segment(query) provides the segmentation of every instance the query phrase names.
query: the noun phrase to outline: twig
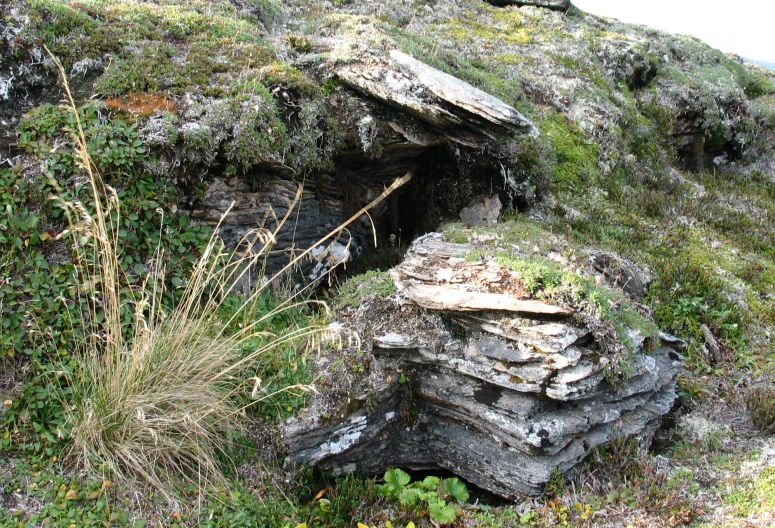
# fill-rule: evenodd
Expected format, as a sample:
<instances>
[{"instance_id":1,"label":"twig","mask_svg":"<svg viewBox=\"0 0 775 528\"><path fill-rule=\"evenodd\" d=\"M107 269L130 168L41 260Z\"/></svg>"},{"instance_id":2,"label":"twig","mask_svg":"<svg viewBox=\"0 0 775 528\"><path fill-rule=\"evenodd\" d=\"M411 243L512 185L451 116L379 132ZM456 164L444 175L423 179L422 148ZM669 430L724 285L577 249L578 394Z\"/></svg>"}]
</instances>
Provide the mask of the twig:
<instances>
[{"instance_id":1,"label":"twig","mask_svg":"<svg viewBox=\"0 0 775 528\"><path fill-rule=\"evenodd\" d=\"M275 274L268 282L272 281L298 262L302 258L311 252L315 248L336 234L340 232L346 227L358 219L362 215L377 205L396 190L411 180L414 175L408 171L405 175L397 179L378 196L368 204L362 208L339 226L313 244L306 250L295 258L292 262L287 265Z\"/></svg>"}]
</instances>

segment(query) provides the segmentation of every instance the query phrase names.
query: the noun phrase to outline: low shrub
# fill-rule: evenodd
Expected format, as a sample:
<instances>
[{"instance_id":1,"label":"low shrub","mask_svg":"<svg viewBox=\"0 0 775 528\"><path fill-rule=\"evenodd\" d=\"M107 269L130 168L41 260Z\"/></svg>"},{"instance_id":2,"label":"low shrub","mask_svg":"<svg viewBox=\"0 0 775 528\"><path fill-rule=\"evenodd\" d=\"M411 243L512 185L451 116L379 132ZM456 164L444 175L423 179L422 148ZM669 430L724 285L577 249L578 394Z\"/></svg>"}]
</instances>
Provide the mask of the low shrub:
<instances>
[{"instance_id":1,"label":"low shrub","mask_svg":"<svg viewBox=\"0 0 775 528\"><path fill-rule=\"evenodd\" d=\"M775 388L769 387L757 387L750 390L745 396L745 401L747 408L754 423L764 434L771 434L775 432Z\"/></svg>"}]
</instances>

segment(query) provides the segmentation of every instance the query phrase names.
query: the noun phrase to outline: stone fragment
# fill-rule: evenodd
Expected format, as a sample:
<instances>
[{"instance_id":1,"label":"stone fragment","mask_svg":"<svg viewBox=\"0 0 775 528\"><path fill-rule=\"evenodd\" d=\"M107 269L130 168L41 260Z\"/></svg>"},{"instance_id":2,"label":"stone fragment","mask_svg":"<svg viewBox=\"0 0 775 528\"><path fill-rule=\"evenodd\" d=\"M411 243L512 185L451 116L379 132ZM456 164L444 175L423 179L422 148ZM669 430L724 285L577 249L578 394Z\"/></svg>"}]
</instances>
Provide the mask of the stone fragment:
<instances>
[{"instance_id":1,"label":"stone fragment","mask_svg":"<svg viewBox=\"0 0 775 528\"><path fill-rule=\"evenodd\" d=\"M484 226L491 225L496 223L500 215L502 207L501 201L497 195L492 195L494 196L482 198L473 202L467 207L460 211L459 216L462 222L469 226Z\"/></svg>"},{"instance_id":2,"label":"stone fragment","mask_svg":"<svg viewBox=\"0 0 775 528\"><path fill-rule=\"evenodd\" d=\"M515 299L507 295L477 292L471 292L460 289L436 285L399 282L396 286L406 298L425 308L436 310L466 312L490 310L504 311L535 315L571 316L573 311L566 308L551 305L538 301Z\"/></svg>"},{"instance_id":3,"label":"stone fragment","mask_svg":"<svg viewBox=\"0 0 775 528\"><path fill-rule=\"evenodd\" d=\"M615 253L603 251L592 251L589 255L589 261L592 267L598 272L613 286L621 289L631 296L635 301L642 302L646 292L652 281L651 276L645 271L632 262L617 255Z\"/></svg>"}]
</instances>

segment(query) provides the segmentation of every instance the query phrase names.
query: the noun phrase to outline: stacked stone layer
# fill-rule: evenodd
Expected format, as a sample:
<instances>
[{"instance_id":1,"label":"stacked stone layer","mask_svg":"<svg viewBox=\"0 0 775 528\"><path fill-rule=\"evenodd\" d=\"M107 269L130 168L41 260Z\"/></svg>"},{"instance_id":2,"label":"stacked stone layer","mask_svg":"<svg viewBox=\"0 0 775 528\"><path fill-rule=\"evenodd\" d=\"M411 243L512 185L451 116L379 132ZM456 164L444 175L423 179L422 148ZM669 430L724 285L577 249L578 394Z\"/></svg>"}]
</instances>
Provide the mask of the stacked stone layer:
<instances>
[{"instance_id":1,"label":"stacked stone layer","mask_svg":"<svg viewBox=\"0 0 775 528\"><path fill-rule=\"evenodd\" d=\"M377 473L395 465L415 469L446 469L489 491L508 498L540 493L556 467L565 473L578 467L592 449L617 437L635 436L647 442L675 401L675 378L684 365L675 340L666 337L655 351L646 352L636 330L629 329L634 345L630 376L618 389L611 386L605 377L605 360L591 330L574 317L573 310L528 298L514 273L493 263L469 262L462 258L472 247L446 243L434 234L417 240L401 265L390 271L399 289L395 298L373 299L352 316L349 322L361 331L364 346L378 361L373 361L368 377L355 384L347 409L322 421L320 411L328 395L322 393L309 412L289 422L285 430L290 462L305 462L320 468Z\"/></svg>"}]
</instances>

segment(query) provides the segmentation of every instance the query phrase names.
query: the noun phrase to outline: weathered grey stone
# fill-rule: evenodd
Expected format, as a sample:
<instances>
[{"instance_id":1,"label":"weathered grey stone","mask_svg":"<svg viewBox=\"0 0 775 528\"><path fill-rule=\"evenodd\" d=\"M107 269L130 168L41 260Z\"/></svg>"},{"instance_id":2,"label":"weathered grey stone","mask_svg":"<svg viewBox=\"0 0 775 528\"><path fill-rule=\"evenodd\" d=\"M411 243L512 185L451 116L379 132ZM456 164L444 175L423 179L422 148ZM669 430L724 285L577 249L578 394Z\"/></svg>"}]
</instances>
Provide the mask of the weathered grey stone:
<instances>
[{"instance_id":1,"label":"weathered grey stone","mask_svg":"<svg viewBox=\"0 0 775 528\"><path fill-rule=\"evenodd\" d=\"M619 436L636 436L647 442L675 401L675 380L684 360L671 346L680 344L666 336L659 348L646 355L642 339L630 339L634 345L628 378L616 388L607 381L606 366L609 359L602 356L593 331L577 318L568 318L574 310L553 313L545 309L524 312L518 317L502 310L504 297L512 303L530 303L516 276L492 263L468 262L460 257L466 247L448 243L435 234L416 240L402 264L390 271L400 287L398 297L371 299L345 322L360 332L365 350L378 361L371 361L368 377L352 384L352 395L342 400L337 392L317 394L309 411L288 421L283 434L288 450L288 463L304 462L323 469L377 473L395 465L418 470L444 468L485 489L508 498L539 493L556 467L565 472L576 468L592 449ZM417 303L413 293L423 288L432 293ZM468 302L474 294L478 300L499 298L495 304ZM445 299L441 291L453 292Z\"/></svg>"},{"instance_id":2,"label":"weathered grey stone","mask_svg":"<svg viewBox=\"0 0 775 528\"><path fill-rule=\"evenodd\" d=\"M629 260L621 257L612 252L600 251L592 251L589 255L589 261L591 265L597 272L601 273L604 279L613 286L621 289L630 295L635 301L642 302L646 292L652 281L650 274Z\"/></svg>"},{"instance_id":3,"label":"weathered grey stone","mask_svg":"<svg viewBox=\"0 0 775 528\"><path fill-rule=\"evenodd\" d=\"M495 224L499 217L502 209L502 205L498 195L482 198L475 201L467 207L460 211L459 217L463 223L469 226L483 226Z\"/></svg>"},{"instance_id":4,"label":"weathered grey stone","mask_svg":"<svg viewBox=\"0 0 775 528\"><path fill-rule=\"evenodd\" d=\"M495 126L497 130L525 134L538 135L537 129L514 108L495 97L455 77L429 66L398 50L392 50L386 59L362 50L358 59L336 68L336 73L341 80L354 89L404 111L444 131L449 138L468 146L472 146L491 136L486 128Z\"/></svg>"},{"instance_id":5,"label":"weathered grey stone","mask_svg":"<svg viewBox=\"0 0 775 528\"><path fill-rule=\"evenodd\" d=\"M523 6L528 5L564 11L568 10L571 6L571 0L485 0L489 3L496 6L505 6L514 5Z\"/></svg>"}]
</instances>

